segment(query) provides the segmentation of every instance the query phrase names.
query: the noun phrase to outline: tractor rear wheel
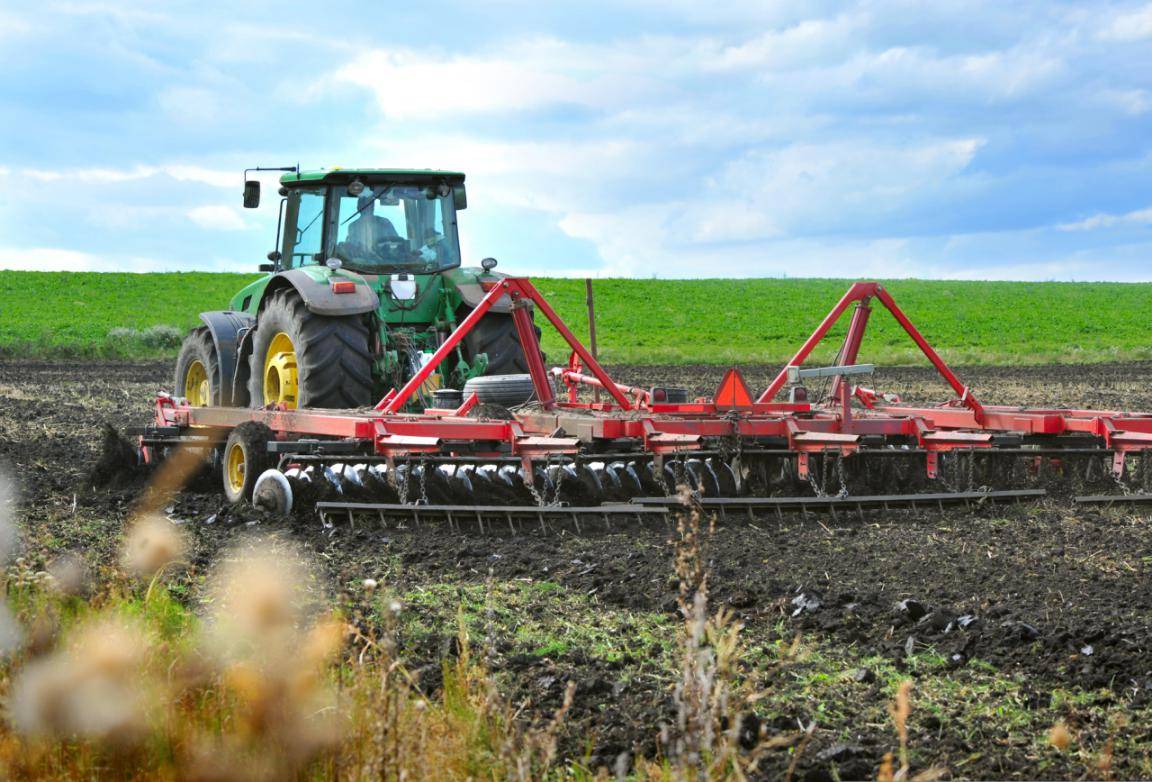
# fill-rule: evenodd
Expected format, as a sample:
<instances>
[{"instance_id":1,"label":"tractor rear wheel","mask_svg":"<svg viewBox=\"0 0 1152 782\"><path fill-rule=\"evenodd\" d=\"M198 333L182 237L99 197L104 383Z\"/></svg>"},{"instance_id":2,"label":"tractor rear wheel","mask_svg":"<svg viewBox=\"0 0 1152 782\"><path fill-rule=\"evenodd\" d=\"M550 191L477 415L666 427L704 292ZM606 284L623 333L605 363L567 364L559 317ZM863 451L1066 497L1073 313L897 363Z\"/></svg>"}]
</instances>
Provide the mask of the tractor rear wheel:
<instances>
[{"instance_id":1,"label":"tractor rear wheel","mask_svg":"<svg viewBox=\"0 0 1152 782\"><path fill-rule=\"evenodd\" d=\"M479 353L486 353L488 360L486 375L502 375L523 374L529 371L524 352L519 340L513 316L509 314L489 312L483 317L472 331L463 338L465 356L470 363ZM534 326L538 339L541 333L540 327ZM466 311L460 318L466 316Z\"/></svg>"},{"instance_id":2,"label":"tractor rear wheel","mask_svg":"<svg viewBox=\"0 0 1152 782\"><path fill-rule=\"evenodd\" d=\"M219 360L211 335L206 327L200 327L193 330L184 340L176 363L174 383L174 392L176 396L186 398L191 406L201 407L220 404L221 396L219 385Z\"/></svg>"},{"instance_id":3,"label":"tractor rear wheel","mask_svg":"<svg viewBox=\"0 0 1152 782\"><path fill-rule=\"evenodd\" d=\"M307 408L345 409L366 406L374 402L368 324L363 316L328 317L310 312L295 289L286 288L274 292L257 319L249 365L250 370L249 385L251 404L256 407L278 405L288 409Z\"/></svg>"}]
</instances>

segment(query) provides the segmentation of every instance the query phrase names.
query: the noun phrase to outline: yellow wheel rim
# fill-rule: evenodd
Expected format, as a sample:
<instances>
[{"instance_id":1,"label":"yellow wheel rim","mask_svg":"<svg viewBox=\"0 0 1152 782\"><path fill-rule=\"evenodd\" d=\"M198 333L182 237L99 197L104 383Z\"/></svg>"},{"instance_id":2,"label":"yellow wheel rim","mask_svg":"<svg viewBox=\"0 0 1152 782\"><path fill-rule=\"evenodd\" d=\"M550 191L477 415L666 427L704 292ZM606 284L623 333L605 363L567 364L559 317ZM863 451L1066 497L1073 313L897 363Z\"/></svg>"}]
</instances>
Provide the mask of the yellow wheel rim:
<instances>
[{"instance_id":1,"label":"yellow wheel rim","mask_svg":"<svg viewBox=\"0 0 1152 782\"><path fill-rule=\"evenodd\" d=\"M298 383L297 356L291 339L285 332L279 332L272 340L268 348L264 364L264 374L263 393L265 405L279 405L289 409L297 408Z\"/></svg>"},{"instance_id":2,"label":"yellow wheel rim","mask_svg":"<svg viewBox=\"0 0 1152 782\"><path fill-rule=\"evenodd\" d=\"M189 365L186 371L184 386L184 395L191 406L209 406L211 401L210 384L206 369L201 361L195 359Z\"/></svg>"},{"instance_id":3,"label":"yellow wheel rim","mask_svg":"<svg viewBox=\"0 0 1152 782\"><path fill-rule=\"evenodd\" d=\"M246 473L246 461L244 449L238 444L234 443L228 450L225 459L225 475L229 488L233 494L239 494L243 491Z\"/></svg>"}]
</instances>

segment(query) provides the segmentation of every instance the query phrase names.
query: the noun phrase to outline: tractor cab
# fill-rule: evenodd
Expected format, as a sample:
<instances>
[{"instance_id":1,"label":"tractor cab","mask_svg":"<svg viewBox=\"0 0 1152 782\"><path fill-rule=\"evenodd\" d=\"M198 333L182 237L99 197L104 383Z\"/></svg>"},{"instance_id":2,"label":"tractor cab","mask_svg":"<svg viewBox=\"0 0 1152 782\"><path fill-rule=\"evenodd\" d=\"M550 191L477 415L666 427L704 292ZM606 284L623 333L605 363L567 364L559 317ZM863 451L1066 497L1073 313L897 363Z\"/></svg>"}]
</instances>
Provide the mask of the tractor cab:
<instances>
[{"instance_id":1,"label":"tractor cab","mask_svg":"<svg viewBox=\"0 0 1152 782\"><path fill-rule=\"evenodd\" d=\"M477 267L462 268L456 214L467 206L463 173L436 170L352 169L301 171L292 167L248 170L282 171L276 248L259 268L267 274L248 283L232 297L228 309L201 313L203 324L188 335L177 362L175 392L196 405L252 405L262 407L358 408L378 401L388 390L404 387L501 278L493 258L484 258ZM534 391L512 314L513 301L507 296L492 304L436 375L421 387L419 404L429 408L435 391L491 386L497 396L482 401L522 403ZM260 206L260 182L245 179L244 207Z\"/></svg>"},{"instance_id":2,"label":"tractor cab","mask_svg":"<svg viewBox=\"0 0 1152 782\"><path fill-rule=\"evenodd\" d=\"M463 174L455 172L368 169L294 172L282 176L281 224L283 228L278 250L270 255L274 271L328 263L335 258L344 269L370 275L401 273L430 274L460 267L461 260L456 213L467 206Z\"/></svg>"}]
</instances>

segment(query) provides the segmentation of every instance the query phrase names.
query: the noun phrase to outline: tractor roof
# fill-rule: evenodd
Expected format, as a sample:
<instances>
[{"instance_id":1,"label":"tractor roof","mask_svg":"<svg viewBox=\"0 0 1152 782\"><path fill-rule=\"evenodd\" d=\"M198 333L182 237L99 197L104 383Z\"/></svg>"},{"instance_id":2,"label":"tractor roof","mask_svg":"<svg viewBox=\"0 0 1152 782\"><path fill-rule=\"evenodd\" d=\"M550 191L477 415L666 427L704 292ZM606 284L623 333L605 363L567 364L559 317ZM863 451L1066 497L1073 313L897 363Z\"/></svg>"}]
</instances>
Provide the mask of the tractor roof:
<instances>
[{"instance_id":1,"label":"tractor roof","mask_svg":"<svg viewBox=\"0 0 1152 782\"><path fill-rule=\"evenodd\" d=\"M461 172L426 169L343 168L336 167L331 169L309 170L284 174L280 180L281 184L289 185L300 182L323 183L335 183L346 182L357 177L374 180L391 180L399 182L440 181L447 180L451 183L458 184L464 181L465 175Z\"/></svg>"}]
</instances>

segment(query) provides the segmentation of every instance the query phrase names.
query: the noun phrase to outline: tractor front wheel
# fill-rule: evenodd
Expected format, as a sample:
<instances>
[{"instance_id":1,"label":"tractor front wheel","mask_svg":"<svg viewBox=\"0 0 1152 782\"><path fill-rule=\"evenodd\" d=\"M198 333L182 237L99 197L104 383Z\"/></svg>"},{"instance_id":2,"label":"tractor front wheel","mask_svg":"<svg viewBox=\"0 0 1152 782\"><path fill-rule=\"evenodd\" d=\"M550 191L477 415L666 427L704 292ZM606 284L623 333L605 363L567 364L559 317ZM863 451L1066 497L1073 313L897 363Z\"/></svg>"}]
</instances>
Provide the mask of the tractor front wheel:
<instances>
[{"instance_id":1,"label":"tractor front wheel","mask_svg":"<svg viewBox=\"0 0 1152 782\"><path fill-rule=\"evenodd\" d=\"M257 319L249 365L249 387L251 403L255 407L278 406L288 409L307 408L345 409L365 406L374 402L368 324L363 316L328 317L310 312L295 289L282 289L273 293Z\"/></svg>"},{"instance_id":2,"label":"tractor front wheel","mask_svg":"<svg viewBox=\"0 0 1152 782\"><path fill-rule=\"evenodd\" d=\"M193 330L184 340L176 363L174 383L175 396L186 398L191 406L201 407L220 404L221 396L219 385L219 360L211 335L206 327L200 327Z\"/></svg>"}]
</instances>

